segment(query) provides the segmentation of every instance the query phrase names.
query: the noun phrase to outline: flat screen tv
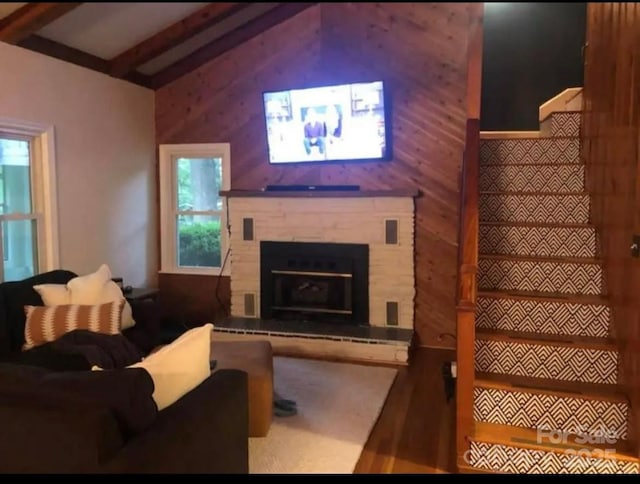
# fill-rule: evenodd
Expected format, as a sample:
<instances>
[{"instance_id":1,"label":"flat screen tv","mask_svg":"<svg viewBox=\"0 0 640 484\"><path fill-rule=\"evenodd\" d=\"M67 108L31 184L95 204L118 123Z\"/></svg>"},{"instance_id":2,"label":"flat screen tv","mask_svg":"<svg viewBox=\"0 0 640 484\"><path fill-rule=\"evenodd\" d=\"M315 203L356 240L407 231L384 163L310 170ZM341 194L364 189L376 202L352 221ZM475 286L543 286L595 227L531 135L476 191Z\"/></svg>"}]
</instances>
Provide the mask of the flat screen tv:
<instances>
[{"instance_id":1,"label":"flat screen tv","mask_svg":"<svg viewBox=\"0 0 640 484\"><path fill-rule=\"evenodd\" d=\"M390 112L388 98L383 81L341 84L265 92L263 97L269 159L270 164L351 162L360 161L385 161L391 158L391 139Z\"/></svg>"}]
</instances>

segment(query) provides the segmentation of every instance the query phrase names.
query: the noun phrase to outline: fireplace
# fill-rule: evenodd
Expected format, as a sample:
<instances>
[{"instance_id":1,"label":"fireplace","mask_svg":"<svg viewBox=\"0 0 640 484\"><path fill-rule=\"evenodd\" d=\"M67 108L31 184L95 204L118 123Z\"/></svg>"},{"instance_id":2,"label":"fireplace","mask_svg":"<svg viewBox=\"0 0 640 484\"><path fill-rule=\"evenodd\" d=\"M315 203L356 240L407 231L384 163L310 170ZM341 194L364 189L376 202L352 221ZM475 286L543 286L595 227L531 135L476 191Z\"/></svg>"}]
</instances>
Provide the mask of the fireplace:
<instances>
[{"instance_id":1,"label":"fireplace","mask_svg":"<svg viewBox=\"0 0 640 484\"><path fill-rule=\"evenodd\" d=\"M368 291L369 269L369 246L365 244L260 241L260 271L261 317L267 319L300 320L331 322L342 324L369 325L369 300Z\"/></svg>"}]
</instances>

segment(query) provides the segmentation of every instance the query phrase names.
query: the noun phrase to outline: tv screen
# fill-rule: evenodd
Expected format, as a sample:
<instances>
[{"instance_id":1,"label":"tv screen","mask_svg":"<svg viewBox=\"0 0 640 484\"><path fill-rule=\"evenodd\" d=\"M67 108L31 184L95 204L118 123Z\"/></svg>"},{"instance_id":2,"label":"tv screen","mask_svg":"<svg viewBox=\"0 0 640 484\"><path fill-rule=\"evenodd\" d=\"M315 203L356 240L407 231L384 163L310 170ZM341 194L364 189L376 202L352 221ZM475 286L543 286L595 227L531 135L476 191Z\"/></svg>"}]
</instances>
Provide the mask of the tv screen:
<instances>
[{"instance_id":1,"label":"tv screen","mask_svg":"<svg viewBox=\"0 0 640 484\"><path fill-rule=\"evenodd\" d=\"M389 159L391 154L390 138L389 109L385 94L383 81L375 81L266 92L263 95L269 157L269 162L273 164L320 162L380 161Z\"/></svg>"}]
</instances>

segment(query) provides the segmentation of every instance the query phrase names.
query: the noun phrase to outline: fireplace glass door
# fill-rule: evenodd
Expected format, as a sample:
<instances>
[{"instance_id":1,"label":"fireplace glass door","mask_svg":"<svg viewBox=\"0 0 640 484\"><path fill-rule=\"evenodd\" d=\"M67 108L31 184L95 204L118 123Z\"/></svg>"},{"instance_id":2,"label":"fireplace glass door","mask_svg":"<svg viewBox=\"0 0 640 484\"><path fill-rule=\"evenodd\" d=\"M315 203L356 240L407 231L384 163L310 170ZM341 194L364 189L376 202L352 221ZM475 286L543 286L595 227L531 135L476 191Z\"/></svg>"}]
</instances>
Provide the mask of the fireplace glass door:
<instances>
[{"instance_id":1,"label":"fireplace glass door","mask_svg":"<svg viewBox=\"0 0 640 484\"><path fill-rule=\"evenodd\" d=\"M272 309L277 312L316 313L351 316L353 311L352 304L352 274L340 273L304 272L281 270L272 270L274 293L274 299Z\"/></svg>"}]
</instances>

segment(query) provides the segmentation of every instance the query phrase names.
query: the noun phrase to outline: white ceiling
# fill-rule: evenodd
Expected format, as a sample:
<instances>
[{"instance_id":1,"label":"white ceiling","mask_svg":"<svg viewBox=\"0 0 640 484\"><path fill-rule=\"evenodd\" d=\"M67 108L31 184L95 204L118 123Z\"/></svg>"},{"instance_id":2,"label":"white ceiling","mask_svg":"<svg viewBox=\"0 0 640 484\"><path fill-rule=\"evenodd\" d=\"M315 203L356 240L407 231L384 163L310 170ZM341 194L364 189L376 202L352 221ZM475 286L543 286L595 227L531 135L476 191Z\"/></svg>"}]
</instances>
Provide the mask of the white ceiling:
<instances>
[{"instance_id":1,"label":"white ceiling","mask_svg":"<svg viewBox=\"0 0 640 484\"><path fill-rule=\"evenodd\" d=\"M38 34L49 39L105 59L110 59L206 5L208 3L84 3L40 30Z\"/></svg>"},{"instance_id":2,"label":"white ceiling","mask_svg":"<svg viewBox=\"0 0 640 484\"><path fill-rule=\"evenodd\" d=\"M112 2L108 3L84 3L55 20L37 32L39 36L106 60L110 60L171 25L177 22L210 3ZM192 53L201 47L217 39L245 23L282 4L266 3L248 3L245 8L140 66L137 71L151 76ZM0 19L25 5L27 3L0 3Z\"/></svg>"},{"instance_id":3,"label":"white ceiling","mask_svg":"<svg viewBox=\"0 0 640 484\"><path fill-rule=\"evenodd\" d=\"M0 3L0 19L3 18L26 4L27 3L20 3L16 2L12 3L8 2L6 3Z\"/></svg>"},{"instance_id":4,"label":"white ceiling","mask_svg":"<svg viewBox=\"0 0 640 484\"><path fill-rule=\"evenodd\" d=\"M223 20L214 26L206 30L141 66L137 70L142 73L150 75L156 73L180 59L186 56L210 42L218 38L259 15L268 11L281 4L279 3L253 3L245 9Z\"/></svg>"}]
</instances>

